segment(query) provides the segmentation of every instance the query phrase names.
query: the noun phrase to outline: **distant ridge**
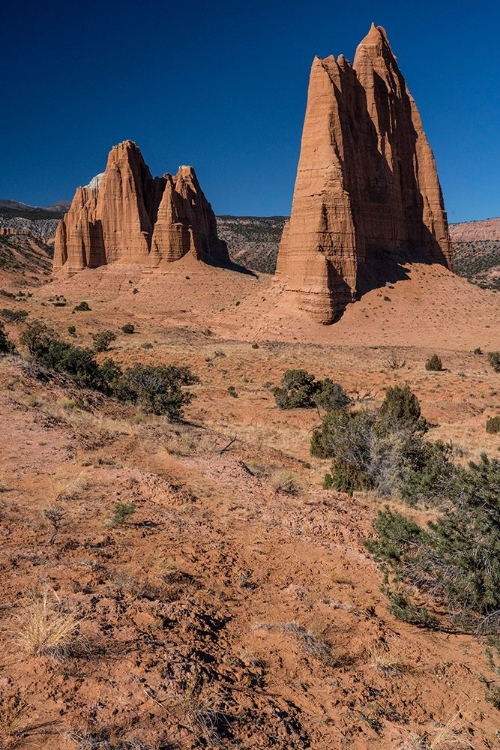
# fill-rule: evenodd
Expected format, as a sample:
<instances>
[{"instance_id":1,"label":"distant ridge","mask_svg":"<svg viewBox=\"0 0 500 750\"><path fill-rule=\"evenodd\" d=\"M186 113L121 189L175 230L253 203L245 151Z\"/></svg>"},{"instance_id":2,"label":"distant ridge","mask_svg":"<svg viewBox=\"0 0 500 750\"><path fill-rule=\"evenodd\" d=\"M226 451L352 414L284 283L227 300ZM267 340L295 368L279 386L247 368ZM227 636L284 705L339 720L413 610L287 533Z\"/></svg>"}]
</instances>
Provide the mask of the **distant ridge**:
<instances>
[{"instance_id":1,"label":"distant ridge","mask_svg":"<svg viewBox=\"0 0 500 750\"><path fill-rule=\"evenodd\" d=\"M24 213L36 213L41 212L45 214L58 214L62 216L70 208L70 202L62 200L47 207L33 206L20 202L7 199L0 199L0 212L11 212L18 216Z\"/></svg>"},{"instance_id":2,"label":"distant ridge","mask_svg":"<svg viewBox=\"0 0 500 750\"><path fill-rule=\"evenodd\" d=\"M500 216L486 219L463 222L450 225L450 233L455 255L455 269L458 274L465 277L470 281L484 288L491 288L500 290Z\"/></svg>"}]
</instances>

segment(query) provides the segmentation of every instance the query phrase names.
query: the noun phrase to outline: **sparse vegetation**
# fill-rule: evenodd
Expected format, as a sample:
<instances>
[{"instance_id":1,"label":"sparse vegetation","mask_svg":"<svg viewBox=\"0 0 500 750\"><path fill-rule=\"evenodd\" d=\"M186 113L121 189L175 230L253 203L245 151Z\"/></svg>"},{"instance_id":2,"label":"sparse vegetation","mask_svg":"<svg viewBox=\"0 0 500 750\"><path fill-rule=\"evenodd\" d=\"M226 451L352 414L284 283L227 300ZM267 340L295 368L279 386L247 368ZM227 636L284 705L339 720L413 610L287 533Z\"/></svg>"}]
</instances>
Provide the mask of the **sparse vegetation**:
<instances>
[{"instance_id":1,"label":"sparse vegetation","mask_svg":"<svg viewBox=\"0 0 500 750\"><path fill-rule=\"evenodd\" d=\"M351 401L341 386L327 378L316 382L315 376L305 370L297 369L284 371L280 388L275 386L272 390L277 406L282 409L322 407L326 412L338 409L344 409Z\"/></svg>"},{"instance_id":2,"label":"sparse vegetation","mask_svg":"<svg viewBox=\"0 0 500 750\"><path fill-rule=\"evenodd\" d=\"M136 511L136 506L133 502L125 503L117 502L115 505L113 515L111 516L110 523L111 526L120 526L126 523Z\"/></svg>"},{"instance_id":3,"label":"sparse vegetation","mask_svg":"<svg viewBox=\"0 0 500 750\"><path fill-rule=\"evenodd\" d=\"M144 411L159 415L166 415L172 420L180 420L183 415L183 407L191 402L195 395L190 392L182 390L182 386L192 385L200 381L198 377L192 373L187 366L160 365L156 366L137 364L125 370L122 375L114 379L114 392L121 400L130 401L139 405Z\"/></svg>"},{"instance_id":4,"label":"sparse vegetation","mask_svg":"<svg viewBox=\"0 0 500 750\"><path fill-rule=\"evenodd\" d=\"M372 553L389 567L396 579L402 580L448 607L452 618L464 627L474 615L487 616L500 609L500 486L500 461L488 459L484 454L478 464L470 462L468 470L457 467L449 477L445 488L447 503L436 520L429 522L425 530L410 518L388 508L380 512L374 524L379 539L365 543ZM411 593L405 593L402 597L411 605Z\"/></svg>"},{"instance_id":5,"label":"sparse vegetation","mask_svg":"<svg viewBox=\"0 0 500 750\"><path fill-rule=\"evenodd\" d=\"M42 322L36 319L29 323L20 338L21 343L27 347L30 354L37 363L51 370L68 374L79 386L91 388L110 394L113 389L112 383L120 373L119 367L108 361L101 366L94 360L94 350L81 348L60 340L55 332Z\"/></svg>"},{"instance_id":6,"label":"sparse vegetation","mask_svg":"<svg viewBox=\"0 0 500 750\"><path fill-rule=\"evenodd\" d=\"M51 600L46 590L41 597L37 599L20 614L17 619L17 628L13 634L21 649L30 655L61 656L65 654L74 640L81 618L76 617L73 613L65 611L55 594Z\"/></svg>"},{"instance_id":7,"label":"sparse vegetation","mask_svg":"<svg viewBox=\"0 0 500 750\"><path fill-rule=\"evenodd\" d=\"M450 447L441 442L431 443L423 439L429 428L426 420L422 418L418 400L407 385L387 388L386 397L377 413L363 409L356 412L343 409L328 412L320 428L314 431L311 442L311 454L317 458L333 458L330 471L325 478L323 486L352 494L356 490L376 489L383 495L400 497L410 504L414 504L421 500L436 502L441 496L442 486L453 469L450 459Z\"/></svg>"},{"instance_id":8,"label":"sparse vegetation","mask_svg":"<svg viewBox=\"0 0 500 750\"><path fill-rule=\"evenodd\" d=\"M436 372L443 370L442 361L437 354L433 354L426 362L425 366L426 370Z\"/></svg>"},{"instance_id":9,"label":"sparse vegetation","mask_svg":"<svg viewBox=\"0 0 500 750\"><path fill-rule=\"evenodd\" d=\"M386 364L389 369L394 370L398 370L404 368L406 365L406 358L402 353L395 349L391 350L386 359Z\"/></svg>"},{"instance_id":10,"label":"sparse vegetation","mask_svg":"<svg viewBox=\"0 0 500 750\"><path fill-rule=\"evenodd\" d=\"M455 272L481 287L495 289L499 287L498 277L490 273L492 269L500 264L500 242L497 240L474 240L466 242L453 242Z\"/></svg>"},{"instance_id":11,"label":"sparse vegetation","mask_svg":"<svg viewBox=\"0 0 500 750\"><path fill-rule=\"evenodd\" d=\"M496 351L494 352L490 352L488 355L488 360L490 365L491 365L495 372L500 372L500 352Z\"/></svg>"},{"instance_id":12,"label":"sparse vegetation","mask_svg":"<svg viewBox=\"0 0 500 750\"><path fill-rule=\"evenodd\" d=\"M270 482L273 488L278 492L290 495L296 495L300 493L300 486L295 476L290 472L283 470L278 470L273 473L270 478Z\"/></svg>"},{"instance_id":13,"label":"sparse vegetation","mask_svg":"<svg viewBox=\"0 0 500 750\"><path fill-rule=\"evenodd\" d=\"M14 344L10 340L6 332L5 331L3 323L0 322L0 355L11 354L15 352L15 348Z\"/></svg>"},{"instance_id":14,"label":"sparse vegetation","mask_svg":"<svg viewBox=\"0 0 500 750\"><path fill-rule=\"evenodd\" d=\"M6 323L16 323L24 321L28 316L28 312L25 310L13 310L6 308L0 309L0 315Z\"/></svg>"},{"instance_id":15,"label":"sparse vegetation","mask_svg":"<svg viewBox=\"0 0 500 750\"><path fill-rule=\"evenodd\" d=\"M111 343L116 340L116 334L110 330L106 330L97 333L93 335L93 348L95 352L100 352L107 351Z\"/></svg>"},{"instance_id":16,"label":"sparse vegetation","mask_svg":"<svg viewBox=\"0 0 500 750\"><path fill-rule=\"evenodd\" d=\"M486 432L492 434L500 433L500 416L496 416L488 419L486 423Z\"/></svg>"},{"instance_id":17,"label":"sparse vegetation","mask_svg":"<svg viewBox=\"0 0 500 750\"><path fill-rule=\"evenodd\" d=\"M52 534L49 540L49 544L54 544L57 534L61 526L63 520L66 515L66 512L61 506L55 505L44 510L43 514L50 524L52 528Z\"/></svg>"},{"instance_id":18,"label":"sparse vegetation","mask_svg":"<svg viewBox=\"0 0 500 750\"><path fill-rule=\"evenodd\" d=\"M35 361L50 370L66 373L80 386L94 389L123 401L129 401L138 405L145 411L158 415L166 415L173 420L180 420L183 415L183 407L191 402L195 396L190 392L181 388L200 381L186 366L161 365L157 366L137 364L123 372L113 360L108 359L100 366L94 358L95 350L79 348L60 340L54 332L39 320L33 320L21 335L21 343L26 346Z\"/></svg>"},{"instance_id":19,"label":"sparse vegetation","mask_svg":"<svg viewBox=\"0 0 500 750\"><path fill-rule=\"evenodd\" d=\"M91 311L91 309L89 305L86 301L83 301L74 307L73 312L87 311Z\"/></svg>"}]
</instances>

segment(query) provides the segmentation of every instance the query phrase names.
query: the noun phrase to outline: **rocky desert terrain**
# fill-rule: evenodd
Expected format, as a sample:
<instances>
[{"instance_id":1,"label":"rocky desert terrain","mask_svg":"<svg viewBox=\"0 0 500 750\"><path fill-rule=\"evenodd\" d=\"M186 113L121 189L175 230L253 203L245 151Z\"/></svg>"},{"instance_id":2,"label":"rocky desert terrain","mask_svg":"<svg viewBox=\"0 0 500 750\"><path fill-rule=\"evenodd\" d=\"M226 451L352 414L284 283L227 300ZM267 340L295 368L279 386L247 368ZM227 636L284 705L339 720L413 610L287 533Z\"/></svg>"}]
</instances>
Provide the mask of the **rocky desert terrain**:
<instances>
[{"instance_id":1,"label":"rocky desert terrain","mask_svg":"<svg viewBox=\"0 0 500 750\"><path fill-rule=\"evenodd\" d=\"M328 461L309 456L310 432L321 420L315 409L279 410L270 391L286 369L300 367L341 383L356 404L376 407L388 385L410 383L432 428L432 437L453 442L460 463L498 453L498 435L485 433L485 419L498 413L498 375L473 348L492 349L498 340L500 306L496 293L478 290L439 266L414 267L406 277L350 306L339 324L321 327L286 306L277 284L268 275L251 277L182 260L160 275L131 265L86 270L68 280L30 287L30 297L5 298L4 306L45 321L65 339L89 347L96 332L112 329L118 336L106 355L121 363L188 364L200 379L182 422L174 423L77 387L69 379L34 368L21 344L21 356L0 359L2 411L6 437L2 445L1 510L3 595L1 612L0 729L4 748L380 747L411 748L498 748L498 711L488 700L484 680L496 683L487 634L422 629L395 618L383 593L384 575L363 544L374 535L372 520L388 500L372 492L348 495L321 488ZM432 351L443 357L444 372L427 372L423 364ZM53 642L37 646L37 633L50 625ZM23 323L6 324L10 337L18 342ZM423 505L412 512L423 521L436 513ZM125 323L134 323L133 335L120 331ZM122 519L118 504L135 510ZM71 313L84 300L91 310Z\"/></svg>"}]
</instances>

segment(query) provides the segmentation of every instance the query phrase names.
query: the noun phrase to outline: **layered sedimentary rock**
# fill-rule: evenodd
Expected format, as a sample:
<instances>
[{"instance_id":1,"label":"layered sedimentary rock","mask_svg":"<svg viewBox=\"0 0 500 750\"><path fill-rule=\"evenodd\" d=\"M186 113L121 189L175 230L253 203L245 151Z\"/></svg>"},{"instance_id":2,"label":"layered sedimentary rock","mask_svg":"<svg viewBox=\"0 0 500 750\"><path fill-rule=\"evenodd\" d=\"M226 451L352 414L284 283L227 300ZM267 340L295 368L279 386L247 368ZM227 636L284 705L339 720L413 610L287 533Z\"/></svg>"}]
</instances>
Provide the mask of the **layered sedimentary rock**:
<instances>
[{"instance_id":1,"label":"layered sedimentary rock","mask_svg":"<svg viewBox=\"0 0 500 750\"><path fill-rule=\"evenodd\" d=\"M361 277L395 262L397 257L441 263L451 269L452 257L447 220L433 155L423 131L419 114L395 59L383 28L373 26L359 46L352 66L343 56L315 59L312 66L301 149L290 220L281 242L277 267L278 277L300 308L308 310L316 321L329 324L359 292Z\"/></svg>"},{"instance_id":2,"label":"layered sedimentary rock","mask_svg":"<svg viewBox=\"0 0 500 750\"><path fill-rule=\"evenodd\" d=\"M182 166L174 177L166 173L162 178L153 178L141 155L139 148L132 141L126 141L111 149L105 172L97 176L85 187L78 188L69 210L58 226L55 243L54 270L64 269L71 274L86 267L93 267L116 262L130 262L148 266L157 266L163 261L174 261L191 252L196 259L217 263L228 263L226 244L218 239L215 216L200 187L193 168Z\"/></svg>"}]
</instances>

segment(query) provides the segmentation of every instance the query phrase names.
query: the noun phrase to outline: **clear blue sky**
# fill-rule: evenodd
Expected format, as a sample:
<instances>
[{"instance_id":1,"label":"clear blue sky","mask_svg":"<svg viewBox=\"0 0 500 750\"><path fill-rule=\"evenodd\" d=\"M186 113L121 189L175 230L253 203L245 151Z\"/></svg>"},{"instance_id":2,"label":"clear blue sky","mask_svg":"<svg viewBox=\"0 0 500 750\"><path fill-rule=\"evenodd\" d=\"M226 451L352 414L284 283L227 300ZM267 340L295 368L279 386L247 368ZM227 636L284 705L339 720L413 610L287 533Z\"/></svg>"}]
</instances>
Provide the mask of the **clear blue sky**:
<instances>
[{"instance_id":1,"label":"clear blue sky","mask_svg":"<svg viewBox=\"0 0 500 750\"><path fill-rule=\"evenodd\" d=\"M1 34L0 196L41 206L72 197L76 186L84 184L104 168L109 149L127 137L137 142L153 174L175 171L180 163L195 166L203 189L217 213L257 215L288 214L290 210L311 64L314 55L344 54L352 61L356 47L373 22L383 25L421 113L425 130L435 154L449 217L452 222L500 215L500 5L492 0L470 3L424 0L416 3L321 0L282 1L164 0L79 2L6 0L0 16Z\"/></svg>"}]
</instances>

